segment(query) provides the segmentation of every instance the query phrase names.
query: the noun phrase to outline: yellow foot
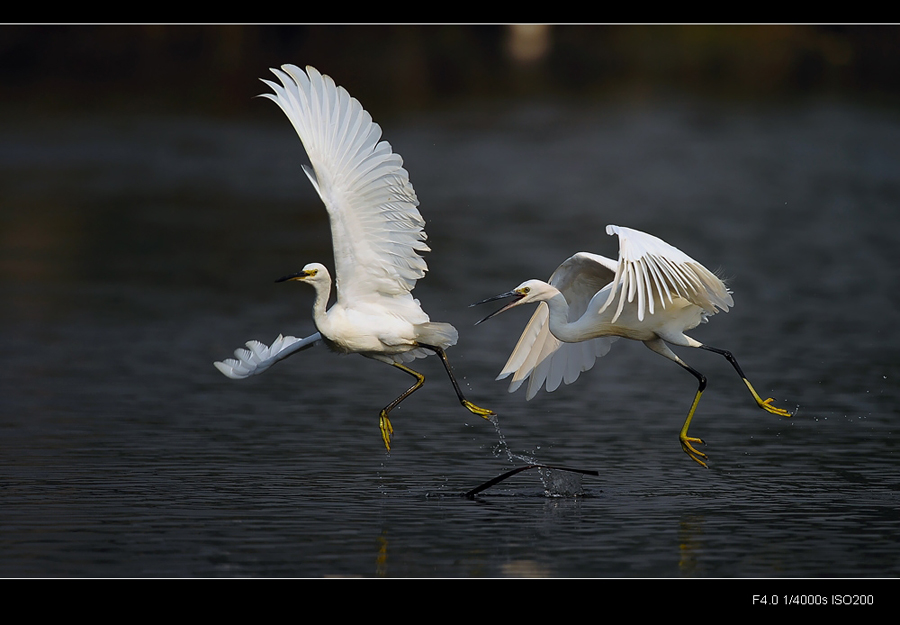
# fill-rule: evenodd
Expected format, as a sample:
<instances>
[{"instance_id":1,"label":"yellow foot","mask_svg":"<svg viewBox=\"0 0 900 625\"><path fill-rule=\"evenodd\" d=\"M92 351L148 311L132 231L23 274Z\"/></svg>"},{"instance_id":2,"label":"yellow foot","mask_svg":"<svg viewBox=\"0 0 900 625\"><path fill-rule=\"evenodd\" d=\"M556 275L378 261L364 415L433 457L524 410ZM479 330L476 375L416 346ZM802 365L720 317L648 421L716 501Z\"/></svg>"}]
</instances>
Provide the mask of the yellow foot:
<instances>
[{"instance_id":1,"label":"yellow foot","mask_svg":"<svg viewBox=\"0 0 900 625\"><path fill-rule=\"evenodd\" d=\"M390 451L390 440L393 433L393 429L390 421L386 414L382 412L380 416L380 428L385 446L388 451Z\"/></svg>"},{"instance_id":2,"label":"yellow foot","mask_svg":"<svg viewBox=\"0 0 900 625\"><path fill-rule=\"evenodd\" d=\"M479 407L472 403L467 400L463 400L461 404L474 414L481 416L486 419L496 414L492 410L486 409Z\"/></svg>"},{"instance_id":3,"label":"yellow foot","mask_svg":"<svg viewBox=\"0 0 900 625\"><path fill-rule=\"evenodd\" d=\"M707 455L695 449L690 443L696 443L705 445L705 443L702 439L690 437L682 436L681 435L680 440L683 451L688 454L691 458L705 468L708 468L706 463L701 459L708 459Z\"/></svg>"},{"instance_id":4,"label":"yellow foot","mask_svg":"<svg viewBox=\"0 0 900 625\"><path fill-rule=\"evenodd\" d=\"M791 417L792 413L784 409L776 407L770 405L774 400L774 398L769 398L759 403L760 407L769 412L777 415L787 417Z\"/></svg>"}]
</instances>

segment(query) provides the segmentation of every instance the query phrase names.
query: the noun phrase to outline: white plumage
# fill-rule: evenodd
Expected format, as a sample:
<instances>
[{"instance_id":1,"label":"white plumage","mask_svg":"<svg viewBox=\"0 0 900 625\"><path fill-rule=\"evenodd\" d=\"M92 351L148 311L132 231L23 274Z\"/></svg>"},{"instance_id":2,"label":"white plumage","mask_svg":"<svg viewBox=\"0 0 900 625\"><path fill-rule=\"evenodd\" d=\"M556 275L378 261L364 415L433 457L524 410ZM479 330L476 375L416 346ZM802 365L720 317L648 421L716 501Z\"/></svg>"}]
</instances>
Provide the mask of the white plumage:
<instances>
[{"instance_id":1,"label":"white plumage","mask_svg":"<svg viewBox=\"0 0 900 625\"><path fill-rule=\"evenodd\" d=\"M238 379L266 371L271 365L321 340L336 352L360 354L393 365L416 378L416 383L380 412L380 427L385 445L389 450L392 427L387 414L424 383L424 376L402 364L435 352L440 356L462 404L473 413L486 418L495 413L465 400L443 351L456 343L459 334L451 324L432 322L411 293L417 280L424 276L428 266L419 253L428 251L424 222L417 208L419 203L402 160L381 137L381 129L355 98L315 69L286 65L272 70L282 84L263 80L274 91L263 95L278 104L294 126L312 165L302 167L325 205L329 216L334 247L336 300L331 308L327 308L332 282L329 272L319 263L307 264L303 271L284 277L278 281L297 280L313 285L316 295L312 313L318 332L304 339L280 336L270 348L256 341L247 342L247 349L236 349L235 358L214 364L227 377Z\"/></svg>"},{"instance_id":2,"label":"white plumage","mask_svg":"<svg viewBox=\"0 0 900 625\"><path fill-rule=\"evenodd\" d=\"M548 303L541 301L497 379L502 379L512 375L509 391L514 392L527 380L526 399L531 400L545 382L547 392L555 391L564 380L567 385L573 383L581 373L591 368L597 358L605 355L618 337L604 336L573 343L565 343L556 338L550 331ZM615 264L604 257L581 251L568 259L557 268L550 277L549 284L559 290L569 303L567 315L568 321L574 322L584 314L593 296L614 277ZM611 269L604 263L612 263Z\"/></svg>"},{"instance_id":3,"label":"white plumage","mask_svg":"<svg viewBox=\"0 0 900 625\"><path fill-rule=\"evenodd\" d=\"M236 359L231 358L213 363L224 375L233 379L241 379L264 372L273 364L298 351L311 347L323 337L317 332L312 335L302 339L291 336L286 337L280 334L270 347L256 340L247 341L246 348L238 348L235 352Z\"/></svg>"},{"instance_id":4,"label":"white plumage","mask_svg":"<svg viewBox=\"0 0 900 625\"><path fill-rule=\"evenodd\" d=\"M527 379L526 399L532 399L543 385L549 393L556 390L562 382L570 384L594 365L595 360L608 352L612 342L621 337L641 341L654 351L678 363L698 379L699 387L680 435L682 447L689 456L703 466L706 456L690 444L704 441L686 436L688 428L707 379L676 356L666 344L706 349L725 356L740 375L760 407L774 414L791 416L788 411L771 406L772 399L762 400L748 381L731 353L700 343L684 334L721 310L727 312L733 305L732 295L723 282L696 260L657 237L632 229L609 225L606 233L619 236L619 257L617 261L587 252L579 252L565 261L553 272L548 283L538 280L525 281L512 291L484 300L478 304L508 297L515 298L513 302L482 319L479 323L511 308L528 303L538 303L538 308L526 326L498 379L512 376L509 391L514 393Z\"/></svg>"}]
</instances>

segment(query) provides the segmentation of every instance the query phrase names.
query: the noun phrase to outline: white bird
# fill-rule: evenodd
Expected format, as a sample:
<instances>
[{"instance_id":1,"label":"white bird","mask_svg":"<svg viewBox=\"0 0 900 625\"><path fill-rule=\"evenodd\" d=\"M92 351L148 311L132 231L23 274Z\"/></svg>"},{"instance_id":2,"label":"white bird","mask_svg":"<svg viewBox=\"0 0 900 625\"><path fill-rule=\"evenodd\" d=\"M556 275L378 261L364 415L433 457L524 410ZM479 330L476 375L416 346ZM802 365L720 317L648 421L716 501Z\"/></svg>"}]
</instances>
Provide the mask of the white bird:
<instances>
[{"instance_id":1,"label":"white bird","mask_svg":"<svg viewBox=\"0 0 900 625\"><path fill-rule=\"evenodd\" d=\"M388 413L424 383L424 375L402 364L435 352L441 359L462 405L473 413L488 419L494 412L471 403L463 396L444 351L457 342L458 331L448 323L432 322L411 293L417 280L423 277L428 267L419 252L430 251L425 242L424 221L417 209L419 203L399 154L394 154L388 141L380 141L381 129L359 103L329 77L308 66L305 72L294 65L271 70L283 84L262 80L275 92L262 94L276 103L287 115L302 142L313 168L302 167L328 210L332 232L336 278L336 302L327 309L332 283L327 267L317 263L308 264L299 272L277 280L306 282L316 290L312 316L318 332L303 339L279 336L270 347L253 340L235 351L235 357L214 364L226 376L238 379L261 373L275 363L320 341L338 353L356 353L392 365L417 379L410 388L381 410L379 424L385 446L389 450L393 430Z\"/></svg>"},{"instance_id":2,"label":"white bird","mask_svg":"<svg viewBox=\"0 0 900 625\"><path fill-rule=\"evenodd\" d=\"M693 443L706 444L700 439L687 436L687 432L701 396L707 385L706 377L685 363L666 344L705 349L724 356L740 375L759 407L773 414L790 417L791 412L771 405L772 398L761 400L730 352L705 345L684 334L721 310L726 312L733 304L732 294L722 281L697 261L657 237L632 229L609 225L606 234L619 236L619 261L581 251L565 261L553 272L548 283L538 280L527 280L513 290L472 305L509 297L515 300L477 323L521 304L540 303L497 379L513 375L508 392L514 392L530 377L525 398L530 400L545 383L548 393L556 390L562 381L569 385L594 365L595 359L608 353L612 342L621 337L643 342L648 348L678 363L697 378L699 386L679 436L682 448L694 460L706 468L707 455L694 448Z\"/></svg>"}]
</instances>

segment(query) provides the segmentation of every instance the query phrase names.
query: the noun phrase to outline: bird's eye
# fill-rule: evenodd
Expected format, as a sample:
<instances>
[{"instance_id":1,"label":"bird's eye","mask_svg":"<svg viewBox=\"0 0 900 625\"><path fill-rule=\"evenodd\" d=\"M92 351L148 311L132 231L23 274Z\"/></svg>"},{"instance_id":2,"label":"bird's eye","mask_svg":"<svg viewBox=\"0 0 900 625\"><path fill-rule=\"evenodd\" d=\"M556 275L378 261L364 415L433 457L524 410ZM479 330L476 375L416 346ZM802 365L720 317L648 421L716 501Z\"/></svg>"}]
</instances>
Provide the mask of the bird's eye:
<instances>
[{"instance_id":1,"label":"bird's eye","mask_svg":"<svg viewBox=\"0 0 900 625\"><path fill-rule=\"evenodd\" d=\"M524 287L522 290L523 295L524 294L526 294L530 293L530 287Z\"/></svg>"},{"instance_id":2,"label":"bird's eye","mask_svg":"<svg viewBox=\"0 0 900 625\"><path fill-rule=\"evenodd\" d=\"M308 276L315 276L317 273L317 269L312 269L314 270L309 270L307 273Z\"/></svg>"}]
</instances>

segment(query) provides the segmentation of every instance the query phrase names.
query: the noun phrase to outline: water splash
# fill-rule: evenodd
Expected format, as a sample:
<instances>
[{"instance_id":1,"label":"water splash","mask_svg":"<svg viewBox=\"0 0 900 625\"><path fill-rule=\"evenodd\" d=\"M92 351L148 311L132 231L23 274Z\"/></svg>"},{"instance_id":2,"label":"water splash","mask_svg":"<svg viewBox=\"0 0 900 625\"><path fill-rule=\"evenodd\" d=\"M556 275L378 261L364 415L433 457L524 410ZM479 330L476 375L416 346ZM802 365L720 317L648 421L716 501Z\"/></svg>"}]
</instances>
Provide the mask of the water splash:
<instances>
[{"instance_id":1,"label":"water splash","mask_svg":"<svg viewBox=\"0 0 900 625\"><path fill-rule=\"evenodd\" d=\"M499 418L497 415L493 415L488 418L494 426L498 436L498 442L492 448L493 456L498 457L505 453L510 463L516 464L517 461L522 461L528 464L538 464L537 460L532 456L521 455L512 452L500 427Z\"/></svg>"},{"instance_id":2,"label":"water splash","mask_svg":"<svg viewBox=\"0 0 900 625\"><path fill-rule=\"evenodd\" d=\"M498 436L498 442L493 446L492 450L495 457L499 457L505 453L511 465L525 462L525 466L518 467L482 484L478 487L466 493L466 497L471 497L520 472L534 468L538 469L546 497L575 497L584 495L582 480L582 475L600 475L595 471L588 471L543 465L532 455L518 454L512 452L501 429L498 416L493 415L488 418L494 426Z\"/></svg>"},{"instance_id":3,"label":"water splash","mask_svg":"<svg viewBox=\"0 0 900 625\"><path fill-rule=\"evenodd\" d=\"M570 471L544 467L539 470L546 497L576 497L584 495L582 474Z\"/></svg>"}]
</instances>

